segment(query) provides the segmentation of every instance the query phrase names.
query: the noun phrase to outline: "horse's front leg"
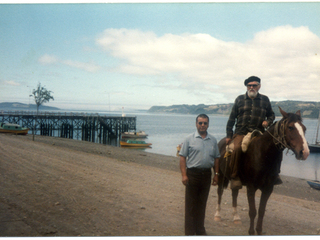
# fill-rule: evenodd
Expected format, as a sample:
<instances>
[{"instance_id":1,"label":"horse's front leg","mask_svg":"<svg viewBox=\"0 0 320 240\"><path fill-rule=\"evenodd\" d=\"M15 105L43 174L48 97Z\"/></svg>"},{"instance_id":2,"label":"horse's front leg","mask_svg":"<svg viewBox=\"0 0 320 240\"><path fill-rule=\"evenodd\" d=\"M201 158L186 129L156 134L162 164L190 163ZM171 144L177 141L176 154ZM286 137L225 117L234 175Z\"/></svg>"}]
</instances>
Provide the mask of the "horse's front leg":
<instances>
[{"instance_id":1,"label":"horse's front leg","mask_svg":"<svg viewBox=\"0 0 320 240\"><path fill-rule=\"evenodd\" d=\"M219 221L221 221L221 217L220 213L221 207L221 203L223 191L223 187L220 183L218 186L217 192L218 196L218 201L216 209L216 212L214 216L214 220L218 222Z\"/></svg>"},{"instance_id":2,"label":"horse's front leg","mask_svg":"<svg viewBox=\"0 0 320 240\"><path fill-rule=\"evenodd\" d=\"M257 213L255 205L255 195L256 189L255 189L252 187L247 186L247 196L249 207L250 226L250 227L248 232L250 236L255 234L254 227L254 220L256 216Z\"/></svg>"},{"instance_id":3,"label":"horse's front leg","mask_svg":"<svg viewBox=\"0 0 320 240\"><path fill-rule=\"evenodd\" d=\"M242 224L241 219L237 211L237 199L239 191L237 188L236 190L232 190L233 210L233 222L236 224Z\"/></svg>"},{"instance_id":4,"label":"horse's front leg","mask_svg":"<svg viewBox=\"0 0 320 240\"><path fill-rule=\"evenodd\" d=\"M261 196L260 202L258 215L258 219L256 229L258 235L262 235L262 230L263 220L266 208L267 202L273 190L273 185L272 188L267 190L263 190Z\"/></svg>"}]
</instances>

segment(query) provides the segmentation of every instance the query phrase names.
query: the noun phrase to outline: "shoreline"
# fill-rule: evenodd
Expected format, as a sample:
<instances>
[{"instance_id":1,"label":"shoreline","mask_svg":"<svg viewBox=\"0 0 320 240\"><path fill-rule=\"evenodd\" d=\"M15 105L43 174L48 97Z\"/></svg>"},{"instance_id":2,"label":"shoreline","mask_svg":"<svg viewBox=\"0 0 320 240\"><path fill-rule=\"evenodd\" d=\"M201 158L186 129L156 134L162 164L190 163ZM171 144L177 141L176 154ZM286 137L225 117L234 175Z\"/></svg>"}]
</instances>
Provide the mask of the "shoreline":
<instances>
[{"instance_id":1,"label":"shoreline","mask_svg":"<svg viewBox=\"0 0 320 240\"><path fill-rule=\"evenodd\" d=\"M178 157L173 157L129 149L82 141L53 137L35 136L35 141L32 141L32 135L22 136L0 134L0 187L0 236L14 236L19 237L30 236L184 236L184 195L185 189L181 181ZM264 219L264 235L320 235L318 222L320 211L319 191L310 188L304 180L282 176L284 184L277 186L268 203L266 215ZM209 236L247 236L249 223L248 206L245 188L240 190L238 200L238 212L242 219L242 225L235 225L232 220L231 193L230 188L226 189L223 197L222 212L223 221L214 222L214 215L217 202L217 188L212 186L208 199L205 225ZM259 193L257 193L256 202L258 203Z\"/></svg>"},{"instance_id":2,"label":"shoreline","mask_svg":"<svg viewBox=\"0 0 320 240\"><path fill-rule=\"evenodd\" d=\"M108 157L112 157L121 161L137 163L172 171L180 172L179 163L179 158L162 154L152 153L133 149L101 144L78 140L55 137L40 136L36 135L35 138L35 142L40 142L65 148L72 149L89 153L98 154ZM306 200L320 202L320 191L311 188L307 182L308 179L293 177L279 174L284 184L274 186L273 193ZM32 141L32 135L22 136L25 137ZM77 144L73 144L75 140ZM149 159L153 159L150 162Z\"/></svg>"}]
</instances>

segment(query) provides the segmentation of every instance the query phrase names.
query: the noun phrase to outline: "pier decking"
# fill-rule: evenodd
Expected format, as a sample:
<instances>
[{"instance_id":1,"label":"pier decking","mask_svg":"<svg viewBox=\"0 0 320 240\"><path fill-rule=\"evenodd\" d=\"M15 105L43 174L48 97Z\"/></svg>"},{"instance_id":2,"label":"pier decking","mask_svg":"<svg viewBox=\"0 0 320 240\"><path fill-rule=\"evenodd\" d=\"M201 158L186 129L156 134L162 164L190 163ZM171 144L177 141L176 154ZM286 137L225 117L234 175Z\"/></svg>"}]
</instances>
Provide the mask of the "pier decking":
<instances>
[{"instance_id":1,"label":"pier decking","mask_svg":"<svg viewBox=\"0 0 320 240\"><path fill-rule=\"evenodd\" d=\"M121 133L125 131L136 130L136 117L127 117L103 115L83 113L63 112L39 112L21 111L0 111L0 122L4 122L15 123L30 129L30 132L34 131L35 135L40 135L60 137L95 142L106 144L112 139L120 139Z\"/></svg>"}]
</instances>

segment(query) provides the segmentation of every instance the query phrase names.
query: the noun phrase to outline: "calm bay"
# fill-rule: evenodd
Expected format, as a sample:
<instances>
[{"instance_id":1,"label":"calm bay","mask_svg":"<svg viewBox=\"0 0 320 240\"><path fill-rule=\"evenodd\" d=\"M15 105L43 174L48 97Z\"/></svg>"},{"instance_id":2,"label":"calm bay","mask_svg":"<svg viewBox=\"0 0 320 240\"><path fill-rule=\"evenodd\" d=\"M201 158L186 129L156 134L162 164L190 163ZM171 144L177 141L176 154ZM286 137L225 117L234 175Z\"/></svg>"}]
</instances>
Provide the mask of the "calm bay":
<instances>
[{"instance_id":1,"label":"calm bay","mask_svg":"<svg viewBox=\"0 0 320 240\"><path fill-rule=\"evenodd\" d=\"M176 156L176 146L181 143L182 143L186 136L190 134L196 130L195 125L196 115L168 114L137 113L139 114L127 114L127 116L133 115L137 116L137 130L143 130L149 135L146 141L152 143L152 148L145 149L144 151L171 156ZM306 161L300 161L295 158L292 151L288 151L285 149L283 154L283 158L281 170L282 175L305 179L313 179L320 178L320 153L311 153ZM229 116L215 115L209 115L210 121L208 131L215 136L218 141L226 136L226 124ZM317 119L304 119L303 122L307 128L306 137L307 141L311 143L315 141L317 123ZM277 122L281 118L276 118ZM319 176L317 176L317 172L319 172Z\"/></svg>"}]
</instances>

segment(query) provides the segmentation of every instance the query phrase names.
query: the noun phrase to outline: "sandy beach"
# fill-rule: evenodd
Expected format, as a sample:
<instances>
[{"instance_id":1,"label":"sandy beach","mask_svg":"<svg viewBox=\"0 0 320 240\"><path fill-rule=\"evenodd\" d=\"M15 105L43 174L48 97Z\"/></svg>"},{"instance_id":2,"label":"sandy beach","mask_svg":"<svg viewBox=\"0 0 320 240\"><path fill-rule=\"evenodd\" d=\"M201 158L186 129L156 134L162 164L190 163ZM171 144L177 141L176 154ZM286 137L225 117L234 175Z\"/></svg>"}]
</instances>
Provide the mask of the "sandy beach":
<instances>
[{"instance_id":1,"label":"sandy beach","mask_svg":"<svg viewBox=\"0 0 320 240\"><path fill-rule=\"evenodd\" d=\"M67 139L39 136L32 141L32 135L22 136L0 134L0 192L0 236L142 236L184 236L184 188L179 170L178 158L141 151ZM276 187L268 203L264 221L264 235L320 235L320 192L309 187L304 179L281 176L284 183ZM231 192L228 188L224 194L222 208L222 222L214 222L214 216L217 200L216 187L212 187L207 206L205 225L208 235L219 236L240 236L247 235L249 226L248 207L245 188L240 191L238 200L239 206L238 210L242 221L242 225L235 225L232 221ZM255 202L259 201L258 195Z\"/></svg>"}]
</instances>

